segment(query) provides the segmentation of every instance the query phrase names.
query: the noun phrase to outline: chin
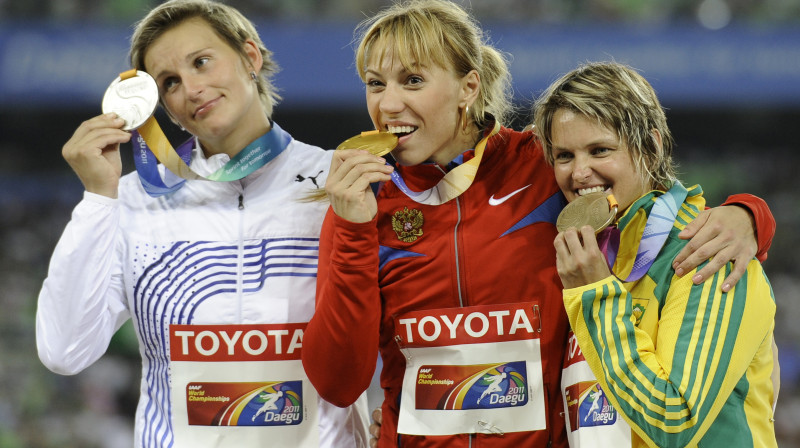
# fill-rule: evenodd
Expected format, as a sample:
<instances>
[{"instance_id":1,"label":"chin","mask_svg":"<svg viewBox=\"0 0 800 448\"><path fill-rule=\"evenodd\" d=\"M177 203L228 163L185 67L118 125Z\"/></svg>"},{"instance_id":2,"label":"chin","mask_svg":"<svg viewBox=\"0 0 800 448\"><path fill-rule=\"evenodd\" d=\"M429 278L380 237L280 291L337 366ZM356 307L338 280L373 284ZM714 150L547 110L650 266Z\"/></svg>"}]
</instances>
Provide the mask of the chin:
<instances>
[{"instance_id":1,"label":"chin","mask_svg":"<svg viewBox=\"0 0 800 448\"><path fill-rule=\"evenodd\" d=\"M392 152L391 155L399 165L406 166L413 166L418 165L425 160L416 160L419 158L414 157L413 154L409 154L405 151L400 151L396 153Z\"/></svg>"}]
</instances>

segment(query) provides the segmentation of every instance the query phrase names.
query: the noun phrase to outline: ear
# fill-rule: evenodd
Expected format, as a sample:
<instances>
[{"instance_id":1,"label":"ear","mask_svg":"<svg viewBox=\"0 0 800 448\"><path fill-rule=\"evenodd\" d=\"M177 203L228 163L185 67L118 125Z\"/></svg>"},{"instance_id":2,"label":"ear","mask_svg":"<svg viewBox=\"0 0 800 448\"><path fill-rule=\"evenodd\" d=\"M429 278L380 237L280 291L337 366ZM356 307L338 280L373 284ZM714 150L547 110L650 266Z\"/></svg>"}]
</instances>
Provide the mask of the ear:
<instances>
[{"instance_id":1,"label":"ear","mask_svg":"<svg viewBox=\"0 0 800 448\"><path fill-rule=\"evenodd\" d=\"M658 148L660 152L663 148L663 145L662 136L659 130L655 128L652 128L650 132L652 137Z\"/></svg>"},{"instance_id":2,"label":"ear","mask_svg":"<svg viewBox=\"0 0 800 448\"><path fill-rule=\"evenodd\" d=\"M246 67L250 70L254 71L258 74L263 64L263 60L261 52L258 47L255 41L251 39L247 39L243 44L244 48L244 52L247 57L246 63Z\"/></svg>"},{"instance_id":3,"label":"ear","mask_svg":"<svg viewBox=\"0 0 800 448\"><path fill-rule=\"evenodd\" d=\"M476 100L479 94L481 82L480 77L477 71L473 69L461 78L461 99L460 106L468 106L473 104Z\"/></svg>"}]
</instances>

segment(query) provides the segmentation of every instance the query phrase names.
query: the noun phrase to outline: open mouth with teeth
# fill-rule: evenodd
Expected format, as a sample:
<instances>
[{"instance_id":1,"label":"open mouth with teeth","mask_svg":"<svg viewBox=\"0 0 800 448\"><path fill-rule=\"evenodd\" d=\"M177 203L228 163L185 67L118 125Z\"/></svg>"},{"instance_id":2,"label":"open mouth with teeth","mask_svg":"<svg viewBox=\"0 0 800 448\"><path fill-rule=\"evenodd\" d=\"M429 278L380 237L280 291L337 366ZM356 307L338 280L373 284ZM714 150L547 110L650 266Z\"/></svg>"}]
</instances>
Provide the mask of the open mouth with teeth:
<instances>
[{"instance_id":1,"label":"open mouth with teeth","mask_svg":"<svg viewBox=\"0 0 800 448\"><path fill-rule=\"evenodd\" d=\"M410 134L416 131L417 127L413 126L393 126L389 125L387 128L387 132L394 134L399 138Z\"/></svg>"},{"instance_id":2,"label":"open mouth with teeth","mask_svg":"<svg viewBox=\"0 0 800 448\"><path fill-rule=\"evenodd\" d=\"M596 186L594 187L578 189L577 191L577 195L580 196L584 196L593 193L601 192L605 191L610 188L606 186Z\"/></svg>"}]
</instances>

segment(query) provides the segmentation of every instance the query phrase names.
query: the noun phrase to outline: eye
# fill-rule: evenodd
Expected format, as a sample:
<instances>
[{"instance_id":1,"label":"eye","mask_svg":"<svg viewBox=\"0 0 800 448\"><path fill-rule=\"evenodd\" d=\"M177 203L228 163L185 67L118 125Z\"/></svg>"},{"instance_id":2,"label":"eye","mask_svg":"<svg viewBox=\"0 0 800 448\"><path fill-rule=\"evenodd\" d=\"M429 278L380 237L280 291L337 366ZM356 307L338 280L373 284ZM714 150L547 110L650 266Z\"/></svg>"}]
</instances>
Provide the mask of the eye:
<instances>
[{"instance_id":1,"label":"eye","mask_svg":"<svg viewBox=\"0 0 800 448\"><path fill-rule=\"evenodd\" d=\"M612 149L607 147L596 147L591 150L591 154L597 156L602 156L606 155L612 151Z\"/></svg>"},{"instance_id":2,"label":"eye","mask_svg":"<svg viewBox=\"0 0 800 448\"><path fill-rule=\"evenodd\" d=\"M556 163L564 163L568 162L573 159L573 155L571 152L565 151L555 151L554 154L554 159Z\"/></svg>"},{"instance_id":3,"label":"eye","mask_svg":"<svg viewBox=\"0 0 800 448\"><path fill-rule=\"evenodd\" d=\"M413 86L416 86L423 83L424 82L423 78L419 75L412 75L407 78L407 79L406 83Z\"/></svg>"},{"instance_id":4,"label":"eye","mask_svg":"<svg viewBox=\"0 0 800 448\"><path fill-rule=\"evenodd\" d=\"M384 86L383 82L377 79L372 78L366 80L365 84L370 91L375 91L379 90Z\"/></svg>"},{"instance_id":5,"label":"eye","mask_svg":"<svg viewBox=\"0 0 800 448\"><path fill-rule=\"evenodd\" d=\"M170 91L172 89L177 85L179 81L178 78L174 77L169 77L165 79L164 79L162 83L162 89L166 92Z\"/></svg>"},{"instance_id":6,"label":"eye","mask_svg":"<svg viewBox=\"0 0 800 448\"><path fill-rule=\"evenodd\" d=\"M195 59L194 64L195 68L200 68L205 65L207 64L207 62L211 59L208 57L197 57L199 58Z\"/></svg>"}]
</instances>

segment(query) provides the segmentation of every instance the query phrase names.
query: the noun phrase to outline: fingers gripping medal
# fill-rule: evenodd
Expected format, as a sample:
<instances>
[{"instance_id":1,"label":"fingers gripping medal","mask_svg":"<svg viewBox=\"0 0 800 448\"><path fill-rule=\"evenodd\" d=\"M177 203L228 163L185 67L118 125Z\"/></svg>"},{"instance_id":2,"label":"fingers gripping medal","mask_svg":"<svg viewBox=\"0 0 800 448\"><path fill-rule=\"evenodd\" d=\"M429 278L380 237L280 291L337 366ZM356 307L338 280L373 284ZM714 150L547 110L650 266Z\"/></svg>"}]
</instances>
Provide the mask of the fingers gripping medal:
<instances>
[{"instance_id":1,"label":"fingers gripping medal","mask_svg":"<svg viewBox=\"0 0 800 448\"><path fill-rule=\"evenodd\" d=\"M566 205L559 215L556 224L558 231L562 232L571 227L579 229L585 225L591 225L597 234L611 224L616 216L619 207L617 202L613 195L607 195L603 192L596 192L578 198Z\"/></svg>"},{"instance_id":2,"label":"fingers gripping medal","mask_svg":"<svg viewBox=\"0 0 800 448\"><path fill-rule=\"evenodd\" d=\"M143 125L153 114L158 103L159 94L157 85L154 79L145 72L134 69L122 73L108 86L102 101L102 107L103 113L114 112L126 122L122 129L128 131L136 129Z\"/></svg>"},{"instance_id":3,"label":"fingers gripping medal","mask_svg":"<svg viewBox=\"0 0 800 448\"><path fill-rule=\"evenodd\" d=\"M382 156L392 151L398 145L398 138L395 134L375 130L363 132L359 135L350 138L341 143L336 149L357 149L366 150L372 154L378 156Z\"/></svg>"}]
</instances>

